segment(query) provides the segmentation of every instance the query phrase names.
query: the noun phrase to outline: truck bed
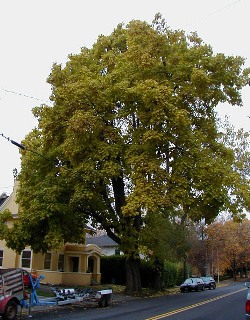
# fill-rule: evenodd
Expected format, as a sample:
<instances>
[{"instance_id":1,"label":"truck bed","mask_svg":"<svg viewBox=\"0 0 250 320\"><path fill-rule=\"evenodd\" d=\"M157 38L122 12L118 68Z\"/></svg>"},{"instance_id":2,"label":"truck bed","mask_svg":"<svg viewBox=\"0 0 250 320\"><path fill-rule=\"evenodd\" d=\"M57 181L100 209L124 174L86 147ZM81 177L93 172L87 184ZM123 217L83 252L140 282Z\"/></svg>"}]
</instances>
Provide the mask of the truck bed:
<instances>
[{"instance_id":1,"label":"truck bed","mask_svg":"<svg viewBox=\"0 0 250 320\"><path fill-rule=\"evenodd\" d=\"M22 270L20 269L16 269L12 268L14 269L0 269L0 296L6 296L11 295L16 296L19 300L23 299L24 292L23 279Z\"/></svg>"}]
</instances>

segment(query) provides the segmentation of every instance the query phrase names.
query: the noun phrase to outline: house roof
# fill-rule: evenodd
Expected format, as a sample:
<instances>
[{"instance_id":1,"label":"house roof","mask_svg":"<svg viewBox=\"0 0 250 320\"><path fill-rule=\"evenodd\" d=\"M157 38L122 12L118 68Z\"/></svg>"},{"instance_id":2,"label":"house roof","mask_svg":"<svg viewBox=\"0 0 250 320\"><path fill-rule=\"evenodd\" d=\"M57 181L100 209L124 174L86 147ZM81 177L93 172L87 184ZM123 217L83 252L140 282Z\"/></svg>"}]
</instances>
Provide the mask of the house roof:
<instances>
[{"instance_id":1,"label":"house roof","mask_svg":"<svg viewBox=\"0 0 250 320\"><path fill-rule=\"evenodd\" d=\"M118 246L116 242L112 240L109 236L105 235L101 235L103 236L99 236L86 238L86 244L94 244L100 247L116 247Z\"/></svg>"},{"instance_id":2,"label":"house roof","mask_svg":"<svg viewBox=\"0 0 250 320\"><path fill-rule=\"evenodd\" d=\"M3 204L8 197L5 193L4 193L0 195L0 206Z\"/></svg>"},{"instance_id":3,"label":"house roof","mask_svg":"<svg viewBox=\"0 0 250 320\"><path fill-rule=\"evenodd\" d=\"M2 211L6 209L9 209L13 216L15 216L17 215L19 210L19 206L16 201L16 197L17 189L20 181L16 180L14 181L14 185L12 193L4 199L0 205L0 211ZM4 198L3 194L2 195Z\"/></svg>"}]
</instances>

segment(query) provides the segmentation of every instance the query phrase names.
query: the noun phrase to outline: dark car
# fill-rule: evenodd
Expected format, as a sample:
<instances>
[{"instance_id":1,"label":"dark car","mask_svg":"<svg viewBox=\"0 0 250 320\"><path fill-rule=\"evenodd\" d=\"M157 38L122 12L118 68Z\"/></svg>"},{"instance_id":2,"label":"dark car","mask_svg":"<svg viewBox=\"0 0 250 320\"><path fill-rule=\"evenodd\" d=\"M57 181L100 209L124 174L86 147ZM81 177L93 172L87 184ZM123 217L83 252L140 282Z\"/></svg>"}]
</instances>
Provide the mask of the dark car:
<instances>
[{"instance_id":1,"label":"dark car","mask_svg":"<svg viewBox=\"0 0 250 320\"><path fill-rule=\"evenodd\" d=\"M205 288L203 280L200 278L187 278L180 286L180 291L183 292L199 291L199 290L203 291Z\"/></svg>"},{"instance_id":2,"label":"dark car","mask_svg":"<svg viewBox=\"0 0 250 320\"><path fill-rule=\"evenodd\" d=\"M216 289L216 283L213 277L209 276L205 276L207 277L201 277L202 281L203 280L205 287L205 288L212 289Z\"/></svg>"}]
</instances>

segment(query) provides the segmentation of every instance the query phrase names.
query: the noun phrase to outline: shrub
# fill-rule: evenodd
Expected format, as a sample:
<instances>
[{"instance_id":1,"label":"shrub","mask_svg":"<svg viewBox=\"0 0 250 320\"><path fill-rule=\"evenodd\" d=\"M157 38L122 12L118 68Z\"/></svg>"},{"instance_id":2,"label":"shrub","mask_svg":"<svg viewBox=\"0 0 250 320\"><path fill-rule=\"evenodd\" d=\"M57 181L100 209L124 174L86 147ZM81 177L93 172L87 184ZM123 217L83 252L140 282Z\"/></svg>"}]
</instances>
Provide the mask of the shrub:
<instances>
[{"instance_id":1,"label":"shrub","mask_svg":"<svg viewBox=\"0 0 250 320\"><path fill-rule=\"evenodd\" d=\"M101 279L102 284L107 284L126 285L126 257L124 256L112 255L114 256L106 256L101 258ZM183 269L180 263L175 263L166 261L163 266L161 274L162 278L162 287L164 288L171 287L181 282L180 278L182 277ZM141 259L141 277L142 287L147 288L155 288L156 279L157 273L154 265L150 262Z\"/></svg>"},{"instance_id":2,"label":"shrub","mask_svg":"<svg viewBox=\"0 0 250 320\"><path fill-rule=\"evenodd\" d=\"M165 261L164 263L163 276L163 287L168 288L168 287L172 287L175 285L176 285L178 277L177 264L172 262Z\"/></svg>"},{"instance_id":3,"label":"shrub","mask_svg":"<svg viewBox=\"0 0 250 320\"><path fill-rule=\"evenodd\" d=\"M126 256L122 256L114 255L112 256L105 256L101 258L101 263L100 267L101 275L101 282L104 284L112 284L125 285L126 281L125 257Z\"/></svg>"}]
</instances>

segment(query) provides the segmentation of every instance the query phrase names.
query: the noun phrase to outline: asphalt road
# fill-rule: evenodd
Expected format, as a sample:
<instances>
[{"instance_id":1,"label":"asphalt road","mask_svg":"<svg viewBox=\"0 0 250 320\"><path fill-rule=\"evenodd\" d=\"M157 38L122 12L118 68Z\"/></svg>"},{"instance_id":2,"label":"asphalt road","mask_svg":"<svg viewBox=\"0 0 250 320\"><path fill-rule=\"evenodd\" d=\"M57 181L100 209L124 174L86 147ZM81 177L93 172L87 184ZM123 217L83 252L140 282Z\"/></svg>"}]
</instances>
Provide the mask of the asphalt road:
<instances>
[{"instance_id":1,"label":"asphalt road","mask_svg":"<svg viewBox=\"0 0 250 320\"><path fill-rule=\"evenodd\" d=\"M206 290L202 292L180 293L153 298L140 298L126 299L114 297L112 306L105 308L86 308L81 305L66 307L52 307L43 309L38 312L35 308L32 311L32 319L53 320L59 319L62 320L78 320L82 319L91 320L102 320L106 319L111 320L158 320L162 319L175 320L245 320L245 303L247 291L242 282L234 283L228 286L218 288L215 290ZM18 319L25 319L28 315L23 315Z\"/></svg>"}]
</instances>

